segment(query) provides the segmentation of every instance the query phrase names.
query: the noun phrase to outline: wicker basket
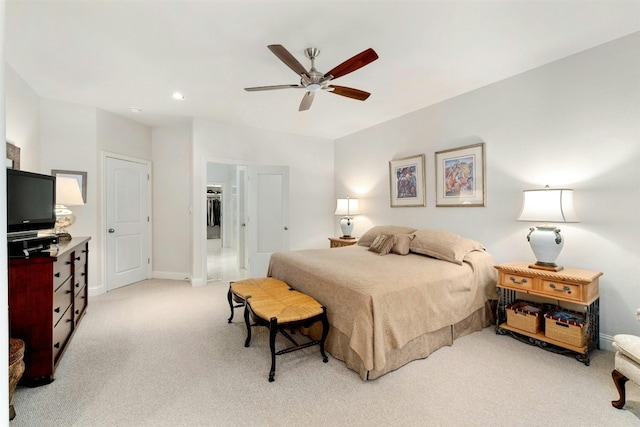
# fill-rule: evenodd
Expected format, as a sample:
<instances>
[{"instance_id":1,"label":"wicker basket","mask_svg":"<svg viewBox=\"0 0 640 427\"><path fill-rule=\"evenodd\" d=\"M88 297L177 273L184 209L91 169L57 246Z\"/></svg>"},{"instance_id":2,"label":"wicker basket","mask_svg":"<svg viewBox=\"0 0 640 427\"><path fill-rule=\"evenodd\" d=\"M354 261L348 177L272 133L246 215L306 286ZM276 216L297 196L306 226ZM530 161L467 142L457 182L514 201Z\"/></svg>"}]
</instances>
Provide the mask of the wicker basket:
<instances>
[{"instance_id":1,"label":"wicker basket","mask_svg":"<svg viewBox=\"0 0 640 427\"><path fill-rule=\"evenodd\" d=\"M505 307L507 315L507 325L517 329L532 333L536 333L540 331L542 326L542 318L544 313L543 308L541 305L526 301L519 300L514 303Z\"/></svg>"},{"instance_id":2,"label":"wicker basket","mask_svg":"<svg viewBox=\"0 0 640 427\"><path fill-rule=\"evenodd\" d=\"M550 312L545 314L545 336L552 339L578 347L584 347L587 334L585 328L585 314L568 310L562 310L560 311Z\"/></svg>"}]
</instances>

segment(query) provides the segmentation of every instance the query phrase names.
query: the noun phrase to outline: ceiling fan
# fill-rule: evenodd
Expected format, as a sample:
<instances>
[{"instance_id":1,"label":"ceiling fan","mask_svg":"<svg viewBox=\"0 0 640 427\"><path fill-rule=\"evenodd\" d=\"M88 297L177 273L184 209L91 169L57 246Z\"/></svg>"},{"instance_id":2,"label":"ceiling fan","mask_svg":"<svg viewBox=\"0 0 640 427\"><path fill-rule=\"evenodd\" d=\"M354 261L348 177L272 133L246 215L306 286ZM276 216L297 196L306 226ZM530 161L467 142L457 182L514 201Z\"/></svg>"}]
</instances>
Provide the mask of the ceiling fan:
<instances>
[{"instance_id":1,"label":"ceiling fan","mask_svg":"<svg viewBox=\"0 0 640 427\"><path fill-rule=\"evenodd\" d=\"M299 107L299 111L309 110L313 101L316 91L320 90L362 101L366 100L371 94L358 89L328 84L333 80L352 72L378 59L376 52L370 48L356 55L323 74L315 69L315 60L321 51L316 48L305 48L305 55L311 62L311 68L307 71L304 67L283 45L269 45L268 47L281 61L295 72L301 79L299 84L265 86L244 88L248 92L296 88L307 90Z\"/></svg>"}]
</instances>

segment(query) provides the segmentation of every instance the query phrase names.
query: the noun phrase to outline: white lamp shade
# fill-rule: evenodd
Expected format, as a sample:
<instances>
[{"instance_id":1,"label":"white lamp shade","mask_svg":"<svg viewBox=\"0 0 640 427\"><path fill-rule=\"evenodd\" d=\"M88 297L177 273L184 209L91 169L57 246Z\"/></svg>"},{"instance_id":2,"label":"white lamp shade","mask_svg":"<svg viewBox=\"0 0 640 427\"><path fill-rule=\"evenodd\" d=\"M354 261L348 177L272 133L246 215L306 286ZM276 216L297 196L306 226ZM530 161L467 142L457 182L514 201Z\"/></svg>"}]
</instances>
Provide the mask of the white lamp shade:
<instances>
[{"instance_id":1,"label":"white lamp shade","mask_svg":"<svg viewBox=\"0 0 640 427\"><path fill-rule=\"evenodd\" d=\"M569 189L547 189L527 190L523 191L523 201L522 210L517 221L548 222L556 223L575 222L580 222L573 207L573 190Z\"/></svg>"},{"instance_id":2,"label":"white lamp shade","mask_svg":"<svg viewBox=\"0 0 640 427\"><path fill-rule=\"evenodd\" d=\"M84 205L81 191L77 180L73 178L60 176L56 178L56 204L61 205L69 206Z\"/></svg>"},{"instance_id":3,"label":"white lamp shade","mask_svg":"<svg viewBox=\"0 0 640 427\"><path fill-rule=\"evenodd\" d=\"M359 207L359 203L358 199L349 198L345 199L337 199L337 205L335 215L349 216L358 215L360 214Z\"/></svg>"}]
</instances>

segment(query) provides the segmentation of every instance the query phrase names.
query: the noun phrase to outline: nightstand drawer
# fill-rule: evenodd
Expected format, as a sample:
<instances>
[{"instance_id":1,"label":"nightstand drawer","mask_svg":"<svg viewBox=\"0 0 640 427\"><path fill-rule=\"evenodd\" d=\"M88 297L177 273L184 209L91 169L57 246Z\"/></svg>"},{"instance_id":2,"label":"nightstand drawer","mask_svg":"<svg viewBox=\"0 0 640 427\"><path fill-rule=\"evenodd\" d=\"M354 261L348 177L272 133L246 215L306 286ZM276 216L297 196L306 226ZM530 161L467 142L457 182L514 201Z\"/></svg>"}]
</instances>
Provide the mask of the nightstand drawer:
<instances>
[{"instance_id":1,"label":"nightstand drawer","mask_svg":"<svg viewBox=\"0 0 640 427\"><path fill-rule=\"evenodd\" d=\"M556 297L560 296L565 299L570 299L578 301L582 301L582 296L581 292L582 288L580 285L573 284L547 280L542 280L541 292L548 295L552 297Z\"/></svg>"},{"instance_id":2,"label":"nightstand drawer","mask_svg":"<svg viewBox=\"0 0 640 427\"><path fill-rule=\"evenodd\" d=\"M525 290L529 290L533 289L533 284L534 278L515 274L500 272L500 285L505 287L521 289Z\"/></svg>"}]
</instances>

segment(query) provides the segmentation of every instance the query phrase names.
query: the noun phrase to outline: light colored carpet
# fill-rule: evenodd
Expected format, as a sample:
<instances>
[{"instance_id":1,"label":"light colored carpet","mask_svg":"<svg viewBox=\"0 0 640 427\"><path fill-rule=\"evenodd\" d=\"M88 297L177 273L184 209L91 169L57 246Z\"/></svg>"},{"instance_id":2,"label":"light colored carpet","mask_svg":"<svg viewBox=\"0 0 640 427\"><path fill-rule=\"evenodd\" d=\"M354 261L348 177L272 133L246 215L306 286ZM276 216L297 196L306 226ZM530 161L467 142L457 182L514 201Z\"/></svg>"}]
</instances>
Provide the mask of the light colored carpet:
<instances>
[{"instance_id":1,"label":"light colored carpet","mask_svg":"<svg viewBox=\"0 0 640 427\"><path fill-rule=\"evenodd\" d=\"M629 382L626 409L617 411L609 402L618 397L610 375L613 365L613 352L596 351L588 367L567 356L558 355L521 343L507 336L497 336L492 327L460 339L423 360L413 362L372 382L364 382L340 361L331 357L328 364L322 363L317 346L278 357L275 383L267 382L270 361L266 328L256 328L250 349L243 346L246 333L240 310L233 324L228 324L227 282L193 288L185 282L152 279L90 299L88 312L57 370L55 382L38 388L18 387L14 402L18 414L11 426L238 426L382 426L390 425L413 426L636 426L640 425L640 388Z\"/></svg>"}]
</instances>

